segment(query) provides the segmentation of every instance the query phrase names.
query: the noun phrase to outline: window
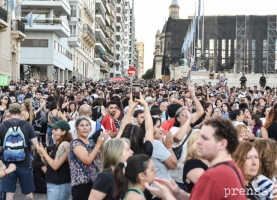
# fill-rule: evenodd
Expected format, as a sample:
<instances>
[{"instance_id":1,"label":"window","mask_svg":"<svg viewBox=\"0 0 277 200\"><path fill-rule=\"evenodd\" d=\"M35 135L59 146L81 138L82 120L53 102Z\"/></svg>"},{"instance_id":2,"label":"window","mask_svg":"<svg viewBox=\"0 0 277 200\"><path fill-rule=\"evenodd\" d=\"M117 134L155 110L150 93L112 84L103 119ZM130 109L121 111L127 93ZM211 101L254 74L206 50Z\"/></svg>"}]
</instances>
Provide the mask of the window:
<instances>
[{"instance_id":1,"label":"window","mask_svg":"<svg viewBox=\"0 0 277 200\"><path fill-rule=\"evenodd\" d=\"M63 54L68 58L71 60L72 60L72 54L68 51L55 41L54 42L54 49L59 52Z\"/></svg>"},{"instance_id":2,"label":"window","mask_svg":"<svg viewBox=\"0 0 277 200\"><path fill-rule=\"evenodd\" d=\"M22 42L21 43L21 47L40 47L47 48L48 46L48 40L46 39L26 39Z\"/></svg>"},{"instance_id":3,"label":"window","mask_svg":"<svg viewBox=\"0 0 277 200\"><path fill-rule=\"evenodd\" d=\"M70 26L70 31L71 37L75 37L77 32L76 29L76 25L70 25L69 28Z\"/></svg>"},{"instance_id":4,"label":"window","mask_svg":"<svg viewBox=\"0 0 277 200\"><path fill-rule=\"evenodd\" d=\"M71 9L71 17L77 17L76 6L77 5L70 5Z\"/></svg>"}]
</instances>

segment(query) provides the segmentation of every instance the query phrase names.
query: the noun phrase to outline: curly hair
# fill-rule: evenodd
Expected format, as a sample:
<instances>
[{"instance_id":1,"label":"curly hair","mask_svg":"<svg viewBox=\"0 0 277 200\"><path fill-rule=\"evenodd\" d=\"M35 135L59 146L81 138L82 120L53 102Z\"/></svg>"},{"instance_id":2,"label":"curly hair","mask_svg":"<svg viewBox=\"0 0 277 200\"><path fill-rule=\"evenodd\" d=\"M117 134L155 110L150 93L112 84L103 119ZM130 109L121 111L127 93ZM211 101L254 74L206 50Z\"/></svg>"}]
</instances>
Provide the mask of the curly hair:
<instances>
[{"instance_id":1,"label":"curly hair","mask_svg":"<svg viewBox=\"0 0 277 200\"><path fill-rule=\"evenodd\" d=\"M277 104L274 105L274 106L270 111L266 119L266 124L265 122L264 128L268 130L269 126L274 122L276 122L277 118Z\"/></svg>"},{"instance_id":2,"label":"curly hair","mask_svg":"<svg viewBox=\"0 0 277 200\"><path fill-rule=\"evenodd\" d=\"M262 164L261 166L260 164L260 170L261 174L262 174L270 179L272 179L275 174L277 167L275 164L275 162L277 158L276 149L277 151L277 142L271 139L267 139L263 138L262 139L256 140L253 142L253 146L257 149L259 155L259 159Z\"/></svg>"},{"instance_id":3,"label":"curly hair","mask_svg":"<svg viewBox=\"0 0 277 200\"><path fill-rule=\"evenodd\" d=\"M217 141L220 141L224 139L227 140L227 146L226 148L229 154L232 154L236 149L239 143L238 139L238 135L236 130L232 123L229 119L221 117L222 116L213 116L213 117L206 119L203 123L203 125L210 126L211 126L215 129L214 136Z\"/></svg>"}]
</instances>

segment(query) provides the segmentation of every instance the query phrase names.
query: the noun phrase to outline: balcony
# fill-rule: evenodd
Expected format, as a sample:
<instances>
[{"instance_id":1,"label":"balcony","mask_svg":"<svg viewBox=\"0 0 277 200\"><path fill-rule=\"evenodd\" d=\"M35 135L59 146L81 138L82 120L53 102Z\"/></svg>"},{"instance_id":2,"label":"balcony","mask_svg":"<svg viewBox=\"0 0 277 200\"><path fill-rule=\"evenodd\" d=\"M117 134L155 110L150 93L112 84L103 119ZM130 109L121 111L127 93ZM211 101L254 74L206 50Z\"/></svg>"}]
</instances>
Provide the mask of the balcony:
<instances>
[{"instance_id":1,"label":"balcony","mask_svg":"<svg viewBox=\"0 0 277 200\"><path fill-rule=\"evenodd\" d=\"M99 66L105 65L106 60L105 60L103 56L97 53L95 53L95 57L93 58L95 58L95 62L99 65L101 65Z\"/></svg>"},{"instance_id":2,"label":"balcony","mask_svg":"<svg viewBox=\"0 0 277 200\"><path fill-rule=\"evenodd\" d=\"M116 36L117 40L121 40L121 32L116 32Z\"/></svg>"},{"instance_id":3,"label":"balcony","mask_svg":"<svg viewBox=\"0 0 277 200\"><path fill-rule=\"evenodd\" d=\"M95 11L96 15L96 22L101 25L105 25L105 13L101 12L103 11L97 10Z\"/></svg>"},{"instance_id":4,"label":"balcony","mask_svg":"<svg viewBox=\"0 0 277 200\"><path fill-rule=\"evenodd\" d=\"M105 43L100 37L96 39L96 44L94 45L99 46L97 47L101 49L100 50L103 54L105 51Z\"/></svg>"},{"instance_id":5,"label":"balcony","mask_svg":"<svg viewBox=\"0 0 277 200\"><path fill-rule=\"evenodd\" d=\"M75 34L71 34L70 37L69 39L68 37L68 42L71 47L80 47L81 45L81 40L79 36Z\"/></svg>"},{"instance_id":6,"label":"balcony","mask_svg":"<svg viewBox=\"0 0 277 200\"><path fill-rule=\"evenodd\" d=\"M96 5L98 9L99 8L100 11L102 9L104 11L104 13L106 12L105 4L106 4L105 0L96 0L96 4L98 4L98 5ZM99 6L101 6L99 7ZM100 7L102 7L100 8Z\"/></svg>"},{"instance_id":7,"label":"balcony","mask_svg":"<svg viewBox=\"0 0 277 200\"><path fill-rule=\"evenodd\" d=\"M113 34L115 32L114 28L111 26L109 26L109 28L112 32Z\"/></svg>"},{"instance_id":8,"label":"balcony","mask_svg":"<svg viewBox=\"0 0 277 200\"><path fill-rule=\"evenodd\" d=\"M35 9L39 10L40 9L44 9L46 10L50 8L53 9L55 14L62 16L70 15L71 11L69 2L66 0L24 0L21 5L22 9L26 9L31 10Z\"/></svg>"},{"instance_id":9,"label":"balcony","mask_svg":"<svg viewBox=\"0 0 277 200\"><path fill-rule=\"evenodd\" d=\"M115 5L116 6L114 2L114 0L109 0L109 3L112 9L115 9Z\"/></svg>"},{"instance_id":10,"label":"balcony","mask_svg":"<svg viewBox=\"0 0 277 200\"><path fill-rule=\"evenodd\" d=\"M24 41L25 37L26 39L25 30L25 24L19 20L11 20L11 33L13 37L14 38L18 39L20 41Z\"/></svg>"},{"instance_id":11,"label":"balcony","mask_svg":"<svg viewBox=\"0 0 277 200\"><path fill-rule=\"evenodd\" d=\"M110 73L110 68L108 64L109 63L105 63L105 65L100 65L100 71L104 73Z\"/></svg>"},{"instance_id":12,"label":"balcony","mask_svg":"<svg viewBox=\"0 0 277 200\"><path fill-rule=\"evenodd\" d=\"M0 8L0 32L6 31L8 26L7 18L8 20L8 14L6 10L1 7Z\"/></svg>"},{"instance_id":13,"label":"balcony","mask_svg":"<svg viewBox=\"0 0 277 200\"><path fill-rule=\"evenodd\" d=\"M88 24L84 24L83 27L83 35L82 35L84 39L84 41L85 39L87 43L92 46L94 45L96 41L95 34L94 35L93 31Z\"/></svg>"},{"instance_id":14,"label":"balcony","mask_svg":"<svg viewBox=\"0 0 277 200\"><path fill-rule=\"evenodd\" d=\"M117 48L121 47L121 41L117 40L116 42L116 46Z\"/></svg>"},{"instance_id":15,"label":"balcony","mask_svg":"<svg viewBox=\"0 0 277 200\"><path fill-rule=\"evenodd\" d=\"M115 60L115 65L118 66L120 65L120 60L118 59Z\"/></svg>"},{"instance_id":16,"label":"balcony","mask_svg":"<svg viewBox=\"0 0 277 200\"><path fill-rule=\"evenodd\" d=\"M121 23L117 22L116 23L116 27L120 28L122 31L122 27ZM121 32L119 31L121 30L117 31L117 32Z\"/></svg>"},{"instance_id":17,"label":"balcony","mask_svg":"<svg viewBox=\"0 0 277 200\"><path fill-rule=\"evenodd\" d=\"M89 7L85 1L84 4L84 9L91 20L94 22L94 16L93 11L89 9Z\"/></svg>"},{"instance_id":18,"label":"balcony","mask_svg":"<svg viewBox=\"0 0 277 200\"><path fill-rule=\"evenodd\" d=\"M98 37L102 37L105 38L105 28L101 25L96 24L96 28L95 26L96 30L95 28L97 38L99 33L99 35L103 35Z\"/></svg>"},{"instance_id":19,"label":"balcony","mask_svg":"<svg viewBox=\"0 0 277 200\"><path fill-rule=\"evenodd\" d=\"M21 21L25 23L25 32L53 32L62 38L69 38L70 36L70 30L68 24L63 21L63 20L58 18L48 19L48 18L40 20L35 20L32 27L29 27L29 26L24 16Z\"/></svg>"}]
</instances>

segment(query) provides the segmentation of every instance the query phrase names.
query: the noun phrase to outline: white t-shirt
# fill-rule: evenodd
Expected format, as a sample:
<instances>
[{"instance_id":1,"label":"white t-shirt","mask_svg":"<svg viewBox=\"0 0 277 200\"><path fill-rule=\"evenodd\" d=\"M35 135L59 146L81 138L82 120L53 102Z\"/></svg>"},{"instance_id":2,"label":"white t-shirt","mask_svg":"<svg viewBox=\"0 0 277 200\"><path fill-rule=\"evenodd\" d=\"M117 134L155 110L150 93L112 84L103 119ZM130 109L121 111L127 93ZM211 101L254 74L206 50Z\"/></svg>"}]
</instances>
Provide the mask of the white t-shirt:
<instances>
[{"instance_id":1,"label":"white t-shirt","mask_svg":"<svg viewBox=\"0 0 277 200\"><path fill-rule=\"evenodd\" d=\"M183 161L185 160L187 153L187 140L183 146L182 154L180 158L177 162L177 168L173 170L169 170L171 178L177 182L179 183L183 183L183 168L184 166ZM178 127L173 126L170 130L173 136L178 132L180 128ZM180 146L182 142L183 142L187 135L185 135L183 139L179 143L175 143L174 141L173 146L174 148Z\"/></svg>"},{"instance_id":2,"label":"white t-shirt","mask_svg":"<svg viewBox=\"0 0 277 200\"><path fill-rule=\"evenodd\" d=\"M69 126L70 126L70 130L69 131L72 135L73 139L77 139L77 135L78 137L77 132L75 126L75 120L73 121L68 122ZM90 119L91 127L92 128L91 132L90 132L88 137L90 137L95 133L96 129L96 122ZM104 127L103 127L101 123L101 130L102 128L104 132L106 131Z\"/></svg>"}]
</instances>

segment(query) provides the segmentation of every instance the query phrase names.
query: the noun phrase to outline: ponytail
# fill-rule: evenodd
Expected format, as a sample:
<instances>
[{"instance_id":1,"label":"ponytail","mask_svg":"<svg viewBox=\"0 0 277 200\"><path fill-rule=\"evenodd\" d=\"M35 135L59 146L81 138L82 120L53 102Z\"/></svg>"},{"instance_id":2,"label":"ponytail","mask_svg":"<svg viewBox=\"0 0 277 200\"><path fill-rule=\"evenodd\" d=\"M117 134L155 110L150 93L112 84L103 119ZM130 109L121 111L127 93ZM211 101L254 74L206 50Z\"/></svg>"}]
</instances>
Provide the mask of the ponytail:
<instances>
[{"instance_id":1,"label":"ponytail","mask_svg":"<svg viewBox=\"0 0 277 200\"><path fill-rule=\"evenodd\" d=\"M123 172L124 168L124 163L119 163L115 168L114 173L115 187L114 194L114 198L119 199L121 198L126 191L128 187L128 181Z\"/></svg>"}]
</instances>

